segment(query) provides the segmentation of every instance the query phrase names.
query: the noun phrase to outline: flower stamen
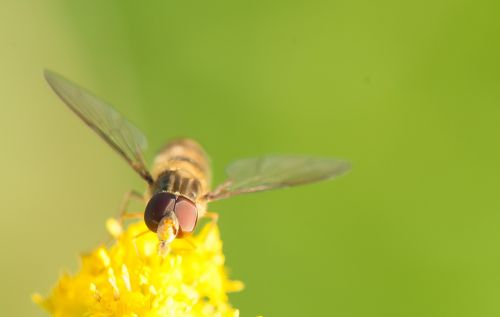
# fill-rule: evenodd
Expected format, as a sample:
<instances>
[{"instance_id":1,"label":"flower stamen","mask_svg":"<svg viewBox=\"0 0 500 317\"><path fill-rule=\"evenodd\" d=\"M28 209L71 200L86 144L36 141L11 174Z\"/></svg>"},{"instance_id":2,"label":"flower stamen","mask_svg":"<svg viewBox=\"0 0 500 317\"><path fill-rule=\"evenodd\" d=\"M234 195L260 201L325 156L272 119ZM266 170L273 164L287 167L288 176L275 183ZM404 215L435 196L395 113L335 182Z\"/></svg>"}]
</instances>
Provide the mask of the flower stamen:
<instances>
[{"instance_id":1,"label":"flower stamen","mask_svg":"<svg viewBox=\"0 0 500 317\"><path fill-rule=\"evenodd\" d=\"M107 272L108 274L108 281L111 286L113 290L113 295L115 300L118 300L120 297L120 293L119 289L117 285L116 276L115 276L113 268L109 267Z\"/></svg>"},{"instance_id":2,"label":"flower stamen","mask_svg":"<svg viewBox=\"0 0 500 317\"><path fill-rule=\"evenodd\" d=\"M74 275L64 274L49 296L45 298L35 294L32 299L55 316L87 316L91 317L112 316L146 316L150 317L171 316L208 316L233 317L239 314L228 302L227 292L241 290L242 282L232 281L227 278L219 233L217 226L207 225L199 233L190 237L197 247L186 251L186 242L176 238L169 246L172 251L163 256L155 252L158 245L157 235L140 235L147 229L144 223L136 223L126 228L110 248L102 246L82 257L81 271ZM135 251L135 243L140 252L140 257Z\"/></svg>"}]
</instances>

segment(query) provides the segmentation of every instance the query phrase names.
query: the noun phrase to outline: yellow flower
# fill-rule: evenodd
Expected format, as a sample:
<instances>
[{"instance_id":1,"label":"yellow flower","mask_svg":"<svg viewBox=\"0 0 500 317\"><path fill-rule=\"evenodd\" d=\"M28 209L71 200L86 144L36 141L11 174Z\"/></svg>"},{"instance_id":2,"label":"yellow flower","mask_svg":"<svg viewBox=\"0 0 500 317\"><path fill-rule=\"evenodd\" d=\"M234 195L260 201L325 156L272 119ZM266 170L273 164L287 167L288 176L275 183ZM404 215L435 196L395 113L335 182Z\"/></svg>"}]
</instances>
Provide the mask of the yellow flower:
<instances>
[{"instance_id":1,"label":"yellow flower","mask_svg":"<svg viewBox=\"0 0 500 317\"><path fill-rule=\"evenodd\" d=\"M117 236L115 244L108 248L102 246L82 257L81 270L75 275L64 274L49 296L45 298L35 293L33 300L47 310L54 316L152 316L238 316L240 312L228 303L227 292L238 291L243 288L242 282L229 280L224 265L225 260L222 251L222 244L217 226L208 223L199 233L188 240L178 239L172 243L170 252L164 256L158 254L158 240L155 234L137 235L148 230L143 222L130 225L122 234L116 222L109 222L108 229Z\"/></svg>"}]
</instances>

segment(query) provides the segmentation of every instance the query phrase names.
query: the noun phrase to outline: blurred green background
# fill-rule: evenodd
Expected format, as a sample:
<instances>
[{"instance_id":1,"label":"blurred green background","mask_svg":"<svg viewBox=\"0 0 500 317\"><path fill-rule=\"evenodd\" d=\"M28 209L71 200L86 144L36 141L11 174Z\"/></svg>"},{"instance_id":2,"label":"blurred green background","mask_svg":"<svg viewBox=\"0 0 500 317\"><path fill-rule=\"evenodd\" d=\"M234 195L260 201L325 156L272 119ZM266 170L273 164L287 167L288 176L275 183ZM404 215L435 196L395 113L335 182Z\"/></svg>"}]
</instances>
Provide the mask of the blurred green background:
<instances>
[{"instance_id":1,"label":"blurred green background","mask_svg":"<svg viewBox=\"0 0 500 317\"><path fill-rule=\"evenodd\" d=\"M150 139L149 160L170 137L189 136L199 140L211 154L217 182L222 181L224 166L233 159L270 153L306 153L347 158L353 163L352 173L335 181L291 189L244 196L212 204L211 209L218 212L231 277L245 281L246 291L231 295L231 302L246 316L498 316L500 312L500 204L499 197L500 123L500 2L491 1L345 1L123 1L25 1L3 0L0 12L0 74L2 195L0 316L46 316L29 298L34 291L47 294L63 269L77 270L79 252L91 249L105 237L104 220L115 214L124 192L131 188L142 190L144 185L134 172L60 102L42 78L42 68L54 69L105 98L141 128Z\"/></svg>"}]
</instances>

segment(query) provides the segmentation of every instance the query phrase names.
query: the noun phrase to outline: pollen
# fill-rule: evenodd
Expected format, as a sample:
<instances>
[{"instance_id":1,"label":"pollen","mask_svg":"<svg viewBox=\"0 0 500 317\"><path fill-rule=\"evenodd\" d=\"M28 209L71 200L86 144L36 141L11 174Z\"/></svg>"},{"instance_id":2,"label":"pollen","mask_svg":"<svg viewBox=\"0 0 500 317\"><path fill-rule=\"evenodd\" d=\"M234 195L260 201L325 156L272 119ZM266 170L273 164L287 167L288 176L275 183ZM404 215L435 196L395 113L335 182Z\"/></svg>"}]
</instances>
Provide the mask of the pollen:
<instances>
[{"instance_id":1,"label":"pollen","mask_svg":"<svg viewBox=\"0 0 500 317\"><path fill-rule=\"evenodd\" d=\"M81 257L81 269L75 274L63 274L47 298L35 293L33 300L54 316L144 316L148 317L165 316L239 316L239 311L231 306L228 300L228 293L242 290L243 286L241 282L228 279L219 231L216 225L206 224L197 235L191 236L188 243L182 239L175 240L170 246L170 252L163 256L157 253L158 240L155 234L141 234L148 229L143 223L132 224L126 230L122 230L109 220L107 225L116 241L109 247L101 246Z\"/></svg>"}]
</instances>

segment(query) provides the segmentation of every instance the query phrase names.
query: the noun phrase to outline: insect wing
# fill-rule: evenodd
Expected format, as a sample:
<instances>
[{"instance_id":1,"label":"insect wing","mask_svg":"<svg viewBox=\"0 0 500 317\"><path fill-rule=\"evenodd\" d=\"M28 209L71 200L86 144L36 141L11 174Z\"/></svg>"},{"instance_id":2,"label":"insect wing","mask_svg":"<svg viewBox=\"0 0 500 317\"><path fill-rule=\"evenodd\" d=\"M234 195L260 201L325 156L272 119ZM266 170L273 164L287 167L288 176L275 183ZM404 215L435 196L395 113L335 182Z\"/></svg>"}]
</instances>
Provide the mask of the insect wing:
<instances>
[{"instance_id":1,"label":"insect wing","mask_svg":"<svg viewBox=\"0 0 500 317\"><path fill-rule=\"evenodd\" d=\"M207 195L208 200L217 200L240 194L260 191L293 186L310 183L335 177L343 174L350 169L350 164L342 160L327 158L318 158L303 156L268 156L264 157L243 159L232 163L227 167L226 172L228 176L228 180L221 185L213 192Z\"/></svg>"},{"instance_id":2,"label":"insect wing","mask_svg":"<svg viewBox=\"0 0 500 317\"><path fill-rule=\"evenodd\" d=\"M46 80L55 92L75 114L79 117L127 161L132 168L144 179L149 183L153 182L151 176L145 165L143 157L143 152L147 146L147 140L140 130L130 123L119 113L109 105L78 85L53 72L46 70L44 73Z\"/></svg>"}]
</instances>

